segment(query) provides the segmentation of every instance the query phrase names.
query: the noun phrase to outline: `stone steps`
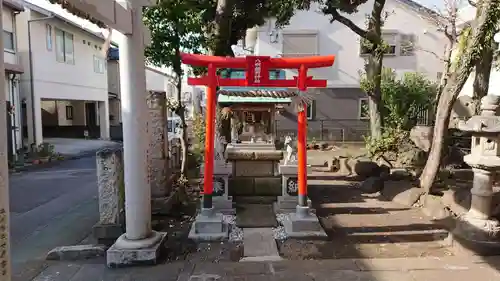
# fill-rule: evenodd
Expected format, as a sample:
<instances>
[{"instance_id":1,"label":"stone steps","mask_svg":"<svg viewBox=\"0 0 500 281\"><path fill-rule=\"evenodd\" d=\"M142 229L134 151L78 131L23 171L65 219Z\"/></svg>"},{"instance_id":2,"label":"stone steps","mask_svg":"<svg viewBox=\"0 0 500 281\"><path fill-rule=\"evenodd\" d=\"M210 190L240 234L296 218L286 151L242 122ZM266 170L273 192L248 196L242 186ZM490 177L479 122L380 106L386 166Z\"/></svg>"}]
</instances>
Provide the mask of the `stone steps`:
<instances>
[{"instance_id":1,"label":"stone steps","mask_svg":"<svg viewBox=\"0 0 500 281\"><path fill-rule=\"evenodd\" d=\"M234 203L243 204L272 204L277 201L277 197L275 196L233 196L233 201Z\"/></svg>"}]
</instances>

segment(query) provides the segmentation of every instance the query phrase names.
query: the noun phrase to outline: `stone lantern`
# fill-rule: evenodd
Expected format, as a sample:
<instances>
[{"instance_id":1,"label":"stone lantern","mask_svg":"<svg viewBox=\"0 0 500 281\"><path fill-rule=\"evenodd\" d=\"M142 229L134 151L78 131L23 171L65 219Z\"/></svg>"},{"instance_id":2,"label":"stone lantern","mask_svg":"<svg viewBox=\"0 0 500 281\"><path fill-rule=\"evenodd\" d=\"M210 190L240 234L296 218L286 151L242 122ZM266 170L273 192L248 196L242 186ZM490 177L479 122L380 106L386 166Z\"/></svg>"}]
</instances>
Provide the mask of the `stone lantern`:
<instances>
[{"instance_id":1,"label":"stone lantern","mask_svg":"<svg viewBox=\"0 0 500 281\"><path fill-rule=\"evenodd\" d=\"M493 184L494 175L500 168L500 116L495 115L500 103L500 96L487 95L481 99L481 114L471 117L468 121L459 123L457 128L463 131L471 132L472 136L471 153L464 157L464 161L471 166L474 174L473 185L471 192L471 203L469 211L464 215L460 217L452 234L453 237L462 242L468 244L468 248L472 247L478 251L487 250L487 251L500 250L500 241L499 237L500 229L500 224L496 219L491 218L492 210Z\"/></svg>"}]
</instances>

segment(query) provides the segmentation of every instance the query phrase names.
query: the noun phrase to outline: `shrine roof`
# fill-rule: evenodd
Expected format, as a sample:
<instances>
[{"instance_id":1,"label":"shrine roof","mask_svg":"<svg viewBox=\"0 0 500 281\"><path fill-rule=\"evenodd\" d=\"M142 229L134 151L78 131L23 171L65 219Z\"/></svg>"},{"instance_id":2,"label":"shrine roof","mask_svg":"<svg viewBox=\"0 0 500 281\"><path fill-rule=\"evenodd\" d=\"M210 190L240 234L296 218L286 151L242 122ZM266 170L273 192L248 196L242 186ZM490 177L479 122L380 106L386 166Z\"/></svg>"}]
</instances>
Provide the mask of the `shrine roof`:
<instances>
[{"instance_id":1,"label":"shrine roof","mask_svg":"<svg viewBox=\"0 0 500 281\"><path fill-rule=\"evenodd\" d=\"M291 98L297 95L296 92L283 89L255 89L238 88L234 89L223 89L218 91L218 102L223 103L289 103L292 101Z\"/></svg>"}]
</instances>

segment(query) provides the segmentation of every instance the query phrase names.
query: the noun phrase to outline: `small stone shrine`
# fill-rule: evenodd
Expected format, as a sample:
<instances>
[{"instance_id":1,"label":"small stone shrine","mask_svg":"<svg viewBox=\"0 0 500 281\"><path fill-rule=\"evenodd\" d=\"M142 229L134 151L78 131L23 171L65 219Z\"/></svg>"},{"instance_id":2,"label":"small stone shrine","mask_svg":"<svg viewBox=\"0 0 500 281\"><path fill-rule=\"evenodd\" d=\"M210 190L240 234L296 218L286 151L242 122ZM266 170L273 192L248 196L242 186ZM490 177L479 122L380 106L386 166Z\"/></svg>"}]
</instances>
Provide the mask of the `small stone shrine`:
<instances>
[{"instance_id":1,"label":"small stone shrine","mask_svg":"<svg viewBox=\"0 0 500 281\"><path fill-rule=\"evenodd\" d=\"M481 99L481 115L477 116L473 116L467 121L458 124L458 129L472 133L472 138L471 153L464 157L464 161L471 166L474 174L473 185L471 192L471 203L469 211L458 219L456 226L450 237L453 242L456 240L463 246L479 254L483 255L500 254L500 223L495 219L491 217L492 213L493 181L495 174L500 168L500 117L496 113L500 105L500 97L496 96L488 95Z\"/></svg>"},{"instance_id":2,"label":"small stone shrine","mask_svg":"<svg viewBox=\"0 0 500 281\"><path fill-rule=\"evenodd\" d=\"M226 148L227 159L232 165L233 171L228 183L231 187L230 194L235 197L257 196L276 197L281 195L281 177L278 169L279 163L283 158L283 153L275 148L275 138L274 129L276 111L281 107L292 102L290 96L296 95L287 89L277 88L268 89L256 87L221 87L218 93L218 106L231 108L231 142ZM244 78L245 71L233 69L224 74L232 79ZM270 79L285 79L285 72L281 70L270 72Z\"/></svg>"}]
</instances>

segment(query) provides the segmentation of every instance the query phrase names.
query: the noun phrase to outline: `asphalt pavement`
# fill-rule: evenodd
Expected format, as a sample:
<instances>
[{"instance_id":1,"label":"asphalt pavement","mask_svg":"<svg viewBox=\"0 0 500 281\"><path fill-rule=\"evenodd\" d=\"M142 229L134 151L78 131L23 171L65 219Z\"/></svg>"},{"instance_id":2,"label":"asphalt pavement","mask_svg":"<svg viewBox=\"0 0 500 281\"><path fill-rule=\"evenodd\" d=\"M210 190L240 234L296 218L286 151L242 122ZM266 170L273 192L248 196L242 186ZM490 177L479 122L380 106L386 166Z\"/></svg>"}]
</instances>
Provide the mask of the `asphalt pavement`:
<instances>
[{"instance_id":1,"label":"asphalt pavement","mask_svg":"<svg viewBox=\"0 0 500 281\"><path fill-rule=\"evenodd\" d=\"M13 274L28 270L36 270L37 266L41 265L48 251L58 246L77 244L90 235L93 225L98 221L97 181L96 174L96 160L95 156L65 161L59 165L46 169L22 172L10 175L11 244Z\"/></svg>"}]
</instances>

